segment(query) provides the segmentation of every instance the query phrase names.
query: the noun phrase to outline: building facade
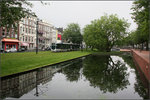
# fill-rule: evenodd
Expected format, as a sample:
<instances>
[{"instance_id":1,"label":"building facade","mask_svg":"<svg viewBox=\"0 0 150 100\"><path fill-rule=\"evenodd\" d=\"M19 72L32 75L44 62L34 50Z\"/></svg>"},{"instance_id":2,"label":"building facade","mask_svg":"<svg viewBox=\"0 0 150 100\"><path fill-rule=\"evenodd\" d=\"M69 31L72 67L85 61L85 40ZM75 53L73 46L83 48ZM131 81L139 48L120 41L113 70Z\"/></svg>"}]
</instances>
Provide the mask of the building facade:
<instances>
[{"instance_id":1,"label":"building facade","mask_svg":"<svg viewBox=\"0 0 150 100\"><path fill-rule=\"evenodd\" d=\"M52 42L52 28L51 30L52 25L47 22L43 20L40 20L38 24L38 48L40 49L44 49L48 47L50 47L50 46Z\"/></svg>"},{"instance_id":2,"label":"building facade","mask_svg":"<svg viewBox=\"0 0 150 100\"><path fill-rule=\"evenodd\" d=\"M57 34L57 30L53 25L52 27L52 43L54 43L54 45L57 41L57 35L56 32Z\"/></svg>"},{"instance_id":3,"label":"building facade","mask_svg":"<svg viewBox=\"0 0 150 100\"><path fill-rule=\"evenodd\" d=\"M44 50L46 48L51 46L53 42L54 43L57 43L58 37L58 35L60 40L61 38L61 36L57 34L60 34L54 26L46 21L43 20L38 20L39 19L37 17L30 15L29 15L24 18L23 18L17 23L18 25L17 29L12 28L8 29L3 27L0 28L0 37L2 41L2 47L5 50L13 48L16 48L18 50L19 48L23 48L27 50L33 50L37 48L36 44L37 34L38 36L38 49ZM38 25L37 23L37 19L38 21ZM38 31L37 33L37 29L38 27Z\"/></svg>"},{"instance_id":4,"label":"building facade","mask_svg":"<svg viewBox=\"0 0 150 100\"><path fill-rule=\"evenodd\" d=\"M20 46L19 44L20 48L25 48L29 50L35 49L36 47L36 26L37 18L30 15L28 16L27 16L24 18L19 22L19 26L20 34L19 32L20 36L19 34Z\"/></svg>"},{"instance_id":5,"label":"building facade","mask_svg":"<svg viewBox=\"0 0 150 100\"><path fill-rule=\"evenodd\" d=\"M17 24L17 28L12 28L14 27L9 28L9 29L5 27L0 27L0 31L1 45L0 49L3 49L5 51L9 49L14 48L17 50L19 47L19 28L18 30L19 25L20 24L16 23Z\"/></svg>"}]
</instances>

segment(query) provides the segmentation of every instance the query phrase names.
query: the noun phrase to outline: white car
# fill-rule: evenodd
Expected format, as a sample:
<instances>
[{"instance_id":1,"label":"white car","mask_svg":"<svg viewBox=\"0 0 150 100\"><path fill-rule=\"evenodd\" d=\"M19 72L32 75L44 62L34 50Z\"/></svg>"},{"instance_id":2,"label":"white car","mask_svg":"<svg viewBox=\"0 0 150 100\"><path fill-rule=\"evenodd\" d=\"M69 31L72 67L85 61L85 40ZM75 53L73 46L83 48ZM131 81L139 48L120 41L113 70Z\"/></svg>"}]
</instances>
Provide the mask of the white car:
<instances>
[{"instance_id":1,"label":"white car","mask_svg":"<svg viewBox=\"0 0 150 100\"><path fill-rule=\"evenodd\" d=\"M12 48L11 47L10 52L17 52L17 49L16 48Z\"/></svg>"},{"instance_id":2,"label":"white car","mask_svg":"<svg viewBox=\"0 0 150 100\"><path fill-rule=\"evenodd\" d=\"M7 49L6 52L17 52L17 49L15 48L10 48L12 49Z\"/></svg>"},{"instance_id":3,"label":"white car","mask_svg":"<svg viewBox=\"0 0 150 100\"><path fill-rule=\"evenodd\" d=\"M4 52L10 52L10 49L8 49Z\"/></svg>"}]
</instances>

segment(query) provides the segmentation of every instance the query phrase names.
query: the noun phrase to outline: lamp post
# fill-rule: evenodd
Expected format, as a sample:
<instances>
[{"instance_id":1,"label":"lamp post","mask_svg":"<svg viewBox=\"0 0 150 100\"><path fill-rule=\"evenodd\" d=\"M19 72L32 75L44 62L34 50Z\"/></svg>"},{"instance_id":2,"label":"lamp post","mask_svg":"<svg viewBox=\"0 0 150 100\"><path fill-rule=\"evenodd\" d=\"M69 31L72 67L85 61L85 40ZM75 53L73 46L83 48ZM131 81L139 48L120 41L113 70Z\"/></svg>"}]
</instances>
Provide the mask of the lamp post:
<instances>
[{"instance_id":1,"label":"lamp post","mask_svg":"<svg viewBox=\"0 0 150 100\"><path fill-rule=\"evenodd\" d=\"M38 54L38 31L39 23L39 19L37 17L36 29L36 54Z\"/></svg>"}]
</instances>

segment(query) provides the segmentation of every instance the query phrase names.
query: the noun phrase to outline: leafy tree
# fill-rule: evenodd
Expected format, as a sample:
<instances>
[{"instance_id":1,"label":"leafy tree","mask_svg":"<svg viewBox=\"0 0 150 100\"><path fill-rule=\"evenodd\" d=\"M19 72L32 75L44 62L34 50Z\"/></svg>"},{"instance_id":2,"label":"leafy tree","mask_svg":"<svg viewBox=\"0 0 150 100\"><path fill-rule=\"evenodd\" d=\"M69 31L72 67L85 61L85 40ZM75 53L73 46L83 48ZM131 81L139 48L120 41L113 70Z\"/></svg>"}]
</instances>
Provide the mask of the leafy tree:
<instances>
[{"instance_id":1,"label":"leafy tree","mask_svg":"<svg viewBox=\"0 0 150 100\"><path fill-rule=\"evenodd\" d=\"M138 38L137 34L138 36L137 31L133 31L129 33L128 36L123 39L123 45L127 45L125 46L131 45L134 49L134 44L135 46L138 42Z\"/></svg>"},{"instance_id":2,"label":"leafy tree","mask_svg":"<svg viewBox=\"0 0 150 100\"><path fill-rule=\"evenodd\" d=\"M72 23L68 25L66 29L64 29L64 33L62 37L63 39L70 43L70 42L74 43L81 44L82 40L83 40L82 37L80 30L80 26L79 25L75 23Z\"/></svg>"},{"instance_id":3,"label":"leafy tree","mask_svg":"<svg viewBox=\"0 0 150 100\"><path fill-rule=\"evenodd\" d=\"M1 11L0 20L1 20L0 23L0 27L7 27L8 29L12 27L17 27L17 22L21 20L21 18L25 17L26 15L30 13L30 14L34 14L30 12L32 11L31 10L24 7L23 8L23 4L24 6L26 5L30 7L32 7L32 4L31 3L26 1L27 0L1 0L0 3L0 13Z\"/></svg>"},{"instance_id":4,"label":"leafy tree","mask_svg":"<svg viewBox=\"0 0 150 100\"><path fill-rule=\"evenodd\" d=\"M91 21L91 24L85 26L84 31L84 33L83 38L87 46L92 46L92 48L95 48L99 50L100 51L110 51L113 46L119 44L119 43L125 35L127 33L126 31L129 26L129 25L126 20L122 19L120 19L116 16L118 15L113 15L113 14L109 16L106 14L99 19L97 19L93 21Z\"/></svg>"},{"instance_id":5,"label":"leafy tree","mask_svg":"<svg viewBox=\"0 0 150 100\"><path fill-rule=\"evenodd\" d=\"M138 26L137 30L138 32L138 41L143 44L145 41L146 43L146 47L148 51L149 32L149 26L150 28L149 23L150 23L149 20L149 4L150 6L149 0L135 0L133 3L133 7L131 8L133 11L132 15L133 15L132 17L137 24Z\"/></svg>"}]
</instances>

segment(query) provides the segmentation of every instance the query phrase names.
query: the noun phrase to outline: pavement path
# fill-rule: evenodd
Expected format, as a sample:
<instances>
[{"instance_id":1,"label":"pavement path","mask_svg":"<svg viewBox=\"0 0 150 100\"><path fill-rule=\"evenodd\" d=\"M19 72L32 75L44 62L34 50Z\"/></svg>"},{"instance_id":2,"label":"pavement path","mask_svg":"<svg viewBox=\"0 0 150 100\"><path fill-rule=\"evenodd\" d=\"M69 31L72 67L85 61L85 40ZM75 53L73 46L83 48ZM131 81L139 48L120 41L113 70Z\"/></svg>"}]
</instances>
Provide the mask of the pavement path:
<instances>
[{"instance_id":1,"label":"pavement path","mask_svg":"<svg viewBox=\"0 0 150 100\"><path fill-rule=\"evenodd\" d=\"M145 60L146 60L146 62L150 63L150 52L148 51L143 51L132 49L134 52Z\"/></svg>"},{"instance_id":2,"label":"pavement path","mask_svg":"<svg viewBox=\"0 0 150 100\"><path fill-rule=\"evenodd\" d=\"M120 49L120 51L125 52L131 52L131 50L133 51L138 55L143 58L146 62L150 63L150 52L148 51L147 51L136 49Z\"/></svg>"}]
</instances>

